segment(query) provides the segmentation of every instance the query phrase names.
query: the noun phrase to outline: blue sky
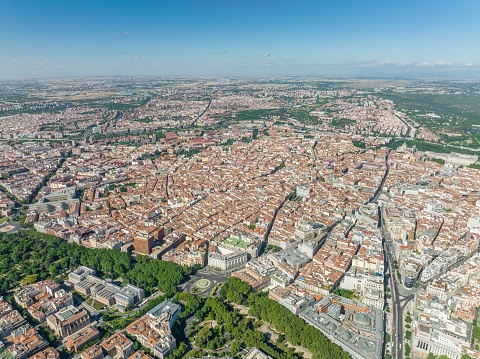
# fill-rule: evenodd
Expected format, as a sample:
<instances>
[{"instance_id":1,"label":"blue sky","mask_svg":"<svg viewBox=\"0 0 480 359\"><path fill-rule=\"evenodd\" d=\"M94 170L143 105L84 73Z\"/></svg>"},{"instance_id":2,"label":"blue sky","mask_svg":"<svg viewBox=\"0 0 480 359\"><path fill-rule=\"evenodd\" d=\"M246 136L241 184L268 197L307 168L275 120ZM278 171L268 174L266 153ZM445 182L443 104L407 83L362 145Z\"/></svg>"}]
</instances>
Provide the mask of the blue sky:
<instances>
[{"instance_id":1,"label":"blue sky","mask_svg":"<svg viewBox=\"0 0 480 359\"><path fill-rule=\"evenodd\" d=\"M0 78L23 77L104 75L259 75L384 76L479 77L480 72L480 0L375 0L328 1L236 0L157 1L133 0L0 0Z\"/></svg>"}]
</instances>

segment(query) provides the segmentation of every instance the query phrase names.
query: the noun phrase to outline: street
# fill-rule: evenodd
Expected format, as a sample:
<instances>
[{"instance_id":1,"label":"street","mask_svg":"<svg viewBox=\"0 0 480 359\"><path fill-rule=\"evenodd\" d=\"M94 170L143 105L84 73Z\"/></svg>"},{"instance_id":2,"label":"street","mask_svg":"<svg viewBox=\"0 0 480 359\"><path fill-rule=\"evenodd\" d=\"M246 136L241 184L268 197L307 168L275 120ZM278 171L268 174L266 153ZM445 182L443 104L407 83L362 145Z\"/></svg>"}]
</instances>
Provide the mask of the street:
<instances>
[{"instance_id":1,"label":"street","mask_svg":"<svg viewBox=\"0 0 480 359\"><path fill-rule=\"evenodd\" d=\"M215 270L208 267L205 267L194 274L190 276L190 278L187 282L183 283L180 287L182 291L186 291L192 293L191 290L195 285L196 282L202 279L206 279L210 281L209 287L202 291L198 292L198 295L202 295L209 296L217 284L226 282L230 276L230 272L220 272Z\"/></svg>"},{"instance_id":2,"label":"street","mask_svg":"<svg viewBox=\"0 0 480 359\"><path fill-rule=\"evenodd\" d=\"M389 240L385 237L384 243L385 259L388 269L388 280L391 290L392 313L393 317L391 340L392 340L392 358L403 358L402 354L404 349L403 340L405 336L405 331L404 320L409 302L413 299L415 290L407 290L403 288L403 285L398 283L398 279L396 276L396 270L393 264L394 259L391 254Z\"/></svg>"}]
</instances>

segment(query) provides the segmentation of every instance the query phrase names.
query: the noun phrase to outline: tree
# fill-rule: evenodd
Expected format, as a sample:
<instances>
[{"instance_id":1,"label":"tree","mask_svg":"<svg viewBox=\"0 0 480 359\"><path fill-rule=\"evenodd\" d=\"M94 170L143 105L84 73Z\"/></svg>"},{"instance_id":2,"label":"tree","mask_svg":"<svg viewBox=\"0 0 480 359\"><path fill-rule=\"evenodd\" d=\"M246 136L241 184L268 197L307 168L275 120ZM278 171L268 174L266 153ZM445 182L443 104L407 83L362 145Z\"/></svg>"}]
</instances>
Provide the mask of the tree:
<instances>
[{"instance_id":1,"label":"tree","mask_svg":"<svg viewBox=\"0 0 480 359\"><path fill-rule=\"evenodd\" d=\"M32 284L36 282L37 280L37 275L35 274L30 274L32 275L27 275L25 278L25 282L28 284Z\"/></svg>"},{"instance_id":2,"label":"tree","mask_svg":"<svg viewBox=\"0 0 480 359\"><path fill-rule=\"evenodd\" d=\"M240 342L238 341L234 341L230 346L229 351L229 355L233 356L238 354L240 352L241 346Z\"/></svg>"},{"instance_id":3,"label":"tree","mask_svg":"<svg viewBox=\"0 0 480 359\"><path fill-rule=\"evenodd\" d=\"M314 358L348 358L348 355L338 346L331 342L316 329L308 324L302 319L291 312L280 304L270 299L263 293L250 293L248 300L248 304L250 307L249 314L274 325L276 329L284 334L286 340L293 345L301 344L312 352Z\"/></svg>"},{"instance_id":4,"label":"tree","mask_svg":"<svg viewBox=\"0 0 480 359\"><path fill-rule=\"evenodd\" d=\"M331 292L334 294L347 298L351 299L355 299L356 297L355 292L351 290L345 289L339 288L341 287L337 287Z\"/></svg>"},{"instance_id":5,"label":"tree","mask_svg":"<svg viewBox=\"0 0 480 359\"><path fill-rule=\"evenodd\" d=\"M185 353L186 354L188 349L186 344L183 342L181 342L179 346L166 358L169 359L180 359L185 357Z\"/></svg>"},{"instance_id":6,"label":"tree","mask_svg":"<svg viewBox=\"0 0 480 359\"><path fill-rule=\"evenodd\" d=\"M475 326L474 328L473 326L473 331L472 331L474 338L478 341L480 341L480 326Z\"/></svg>"},{"instance_id":7,"label":"tree","mask_svg":"<svg viewBox=\"0 0 480 359\"><path fill-rule=\"evenodd\" d=\"M176 291L176 287L185 277L191 273L191 269L171 262L167 262L142 256L133 258L127 253L106 249L88 249L73 243L67 243L61 239L29 229L12 234L0 234L0 295L17 286L23 277L26 284L54 277L66 270L74 269L81 265L93 268L102 276L117 278L122 277L125 282L136 284L144 289L148 294L157 289L173 295Z\"/></svg>"},{"instance_id":8,"label":"tree","mask_svg":"<svg viewBox=\"0 0 480 359\"><path fill-rule=\"evenodd\" d=\"M220 298L226 299L231 302L239 304L244 304L246 301L251 290L251 288L249 284L240 280L236 277L231 276L227 281L222 287L220 291Z\"/></svg>"},{"instance_id":9,"label":"tree","mask_svg":"<svg viewBox=\"0 0 480 359\"><path fill-rule=\"evenodd\" d=\"M406 343L405 346L404 355L407 356L410 354L411 349L408 343Z\"/></svg>"}]
</instances>

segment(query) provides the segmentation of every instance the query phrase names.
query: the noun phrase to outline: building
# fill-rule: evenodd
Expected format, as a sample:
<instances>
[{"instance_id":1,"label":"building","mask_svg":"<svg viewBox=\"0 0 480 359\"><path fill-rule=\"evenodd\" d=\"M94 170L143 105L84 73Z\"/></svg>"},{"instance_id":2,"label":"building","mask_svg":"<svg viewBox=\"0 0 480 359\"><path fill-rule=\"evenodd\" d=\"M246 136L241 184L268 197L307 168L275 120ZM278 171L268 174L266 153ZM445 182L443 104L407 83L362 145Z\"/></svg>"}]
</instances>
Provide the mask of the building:
<instances>
[{"instance_id":1,"label":"building","mask_svg":"<svg viewBox=\"0 0 480 359\"><path fill-rule=\"evenodd\" d=\"M268 258L276 265L287 264L293 268L297 271L306 265L310 261L309 257L295 248L291 248L274 253L272 252L268 254Z\"/></svg>"},{"instance_id":2,"label":"building","mask_svg":"<svg viewBox=\"0 0 480 359\"><path fill-rule=\"evenodd\" d=\"M79 310L72 306L69 306L54 314L49 316L46 321L49 328L53 331L55 335L62 338L71 335L84 328L90 324L90 319L88 314L85 309Z\"/></svg>"},{"instance_id":3,"label":"building","mask_svg":"<svg viewBox=\"0 0 480 359\"><path fill-rule=\"evenodd\" d=\"M167 300L153 308L143 316L129 325L126 329L127 333L135 337L139 343L150 350L156 358L162 359L171 354L176 347L176 340L173 336L171 330L181 310L180 306Z\"/></svg>"},{"instance_id":4,"label":"building","mask_svg":"<svg viewBox=\"0 0 480 359\"><path fill-rule=\"evenodd\" d=\"M139 254L150 255L154 246L154 240L153 236L149 236L141 237L139 236L134 238L134 248L135 252Z\"/></svg>"},{"instance_id":5,"label":"building","mask_svg":"<svg viewBox=\"0 0 480 359\"><path fill-rule=\"evenodd\" d=\"M13 358L18 359L25 359L36 354L41 351L45 350L48 346L48 343L39 335L35 329L28 326L25 326L20 328L13 332L7 339L7 341L12 344L6 348L7 351Z\"/></svg>"},{"instance_id":6,"label":"building","mask_svg":"<svg viewBox=\"0 0 480 359\"><path fill-rule=\"evenodd\" d=\"M401 273L403 278L404 286L407 288L413 288L418 278L419 273L422 267L418 267L402 265L402 271ZM402 264L404 264L403 261Z\"/></svg>"},{"instance_id":7,"label":"building","mask_svg":"<svg viewBox=\"0 0 480 359\"><path fill-rule=\"evenodd\" d=\"M133 346L133 342L120 332L117 332L105 340L101 343L101 347L108 356L115 357L113 356L120 358L125 359L132 355L134 351Z\"/></svg>"},{"instance_id":8,"label":"building","mask_svg":"<svg viewBox=\"0 0 480 359\"><path fill-rule=\"evenodd\" d=\"M49 347L37 353L29 358L30 359L57 359L61 356L60 355L56 349L51 347Z\"/></svg>"},{"instance_id":9,"label":"building","mask_svg":"<svg viewBox=\"0 0 480 359\"><path fill-rule=\"evenodd\" d=\"M321 332L330 340L343 348L352 358L357 359L372 358L378 359L382 358L383 334L383 314L382 310L364 305L363 303L334 295L328 295L319 301L309 306L304 310L300 312L300 317L304 319L308 324L313 326Z\"/></svg>"},{"instance_id":10,"label":"building","mask_svg":"<svg viewBox=\"0 0 480 359\"><path fill-rule=\"evenodd\" d=\"M270 285L271 281L270 276L264 276L259 274L252 269L247 267L239 270L232 273L232 275L249 284L253 291L258 291Z\"/></svg>"},{"instance_id":11,"label":"building","mask_svg":"<svg viewBox=\"0 0 480 359\"><path fill-rule=\"evenodd\" d=\"M210 252L208 256L208 266L224 271L238 268L245 265L248 260L248 252L241 252L237 251L212 243L210 246Z\"/></svg>"},{"instance_id":12,"label":"building","mask_svg":"<svg viewBox=\"0 0 480 359\"><path fill-rule=\"evenodd\" d=\"M273 358L264 353L260 350L256 348L252 348L243 358L244 359L271 359Z\"/></svg>"},{"instance_id":13,"label":"building","mask_svg":"<svg viewBox=\"0 0 480 359\"><path fill-rule=\"evenodd\" d=\"M161 246L155 248L150 256L154 258L162 258L164 254L176 248L182 244L186 239L186 234L181 232L174 232L162 237L162 242Z\"/></svg>"},{"instance_id":14,"label":"building","mask_svg":"<svg viewBox=\"0 0 480 359\"><path fill-rule=\"evenodd\" d=\"M310 194L311 189L309 186L303 185L301 185L296 187L296 195L303 198L308 197Z\"/></svg>"},{"instance_id":15,"label":"building","mask_svg":"<svg viewBox=\"0 0 480 359\"><path fill-rule=\"evenodd\" d=\"M127 308L136 304L145 298L145 293L143 289L137 287L130 284L127 284L114 294L115 304L116 302L116 307L122 311Z\"/></svg>"},{"instance_id":16,"label":"building","mask_svg":"<svg viewBox=\"0 0 480 359\"><path fill-rule=\"evenodd\" d=\"M137 350L136 352L131 355L128 359L154 359L149 355L140 350Z\"/></svg>"},{"instance_id":17,"label":"building","mask_svg":"<svg viewBox=\"0 0 480 359\"><path fill-rule=\"evenodd\" d=\"M313 296L302 297L291 292L291 291L280 286L277 286L269 291L269 298L281 304L297 316L300 312L309 305L313 304L315 300Z\"/></svg>"},{"instance_id":18,"label":"building","mask_svg":"<svg viewBox=\"0 0 480 359\"><path fill-rule=\"evenodd\" d=\"M26 320L20 314L18 311L14 310L9 312L6 314L0 317L0 341L8 336L15 330L21 327L26 324Z\"/></svg>"},{"instance_id":19,"label":"building","mask_svg":"<svg viewBox=\"0 0 480 359\"><path fill-rule=\"evenodd\" d=\"M102 349L99 345L92 345L94 346L90 347L81 353L81 355L80 355L82 359L103 359L104 357L104 355Z\"/></svg>"},{"instance_id":20,"label":"building","mask_svg":"<svg viewBox=\"0 0 480 359\"><path fill-rule=\"evenodd\" d=\"M120 287L112 283L108 280L101 279L92 274L92 270L85 267L81 267L69 274L69 279L74 285L74 289L78 292L86 296L90 296L95 300L105 305L113 307L123 312L128 308L132 307L145 298L145 294L144 290L130 284Z\"/></svg>"},{"instance_id":21,"label":"building","mask_svg":"<svg viewBox=\"0 0 480 359\"><path fill-rule=\"evenodd\" d=\"M68 274L68 278L69 282L75 285L76 284L86 279L88 275L96 276L96 271L87 267L83 266L80 266L80 267L73 271Z\"/></svg>"},{"instance_id":22,"label":"building","mask_svg":"<svg viewBox=\"0 0 480 359\"><path fill-rule=\"evenodd\" d=\"M55 282L51 280L45 280L21 288L15 292L14 297L15 300L21 307L26 308L35 303L36 302L35 297L41 293L45 293L51 297L53 297L58 290L60 290L60 285Z\"/></svg>"},{"instance_id":23,"label":"building","mask_svg":"<svg viewBox=\"0 0 480 359\"><path fill-rule=\"evenodd\" d=\"M441 301L432 293L420 291L416 293L414 301L414 309L412 324L412 353L417 356L423 357L427 357L430 352L437 356L443 355L453 359L460 359L465 350L469 349L471 345L472 335L472 324L453 317L449 306L445 302L445 298Z\"/></svg>"},{"instance_id":24,"label":"building","mask_svg":"<svg viewBox=\"0 0 480 359\"><path fill-rule=\"evenodd\" d=\"M81 351L87 345L92 342L96 340L101 336L98 330L91 326L89 326L75 333L69 337L67 343L66 341L66 346L68 350L75 353Z\"/></svg>"}]
</instances>

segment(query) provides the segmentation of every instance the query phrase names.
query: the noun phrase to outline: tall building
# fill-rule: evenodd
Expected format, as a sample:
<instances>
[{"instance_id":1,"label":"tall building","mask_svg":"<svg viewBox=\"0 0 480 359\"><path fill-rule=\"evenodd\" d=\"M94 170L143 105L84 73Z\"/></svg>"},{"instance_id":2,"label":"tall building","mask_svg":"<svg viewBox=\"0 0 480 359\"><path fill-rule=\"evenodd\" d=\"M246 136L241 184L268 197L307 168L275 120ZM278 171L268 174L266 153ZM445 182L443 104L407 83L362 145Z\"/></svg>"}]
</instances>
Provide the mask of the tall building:
<instances>
[{"instance_id":1,"label":"tall building","mask_svg":"<svg viewBox=\"0 0 480 359\"><path fill-rule=\"evenodd\" d=\"M180 306L167 300L154 307L143 316L131 324L126 328L126 332L137 339L139 343L147 348L152 352L153 356L159 359L164 359L176 349L176 340L173 336L171 330L181 311Z\"/></svg>"},{"instance_id":2,"label":"tall building","mask_svg":"<svg viewBox=\"0 0 480 359\"><path fill-rule=\"evenodd\" d=\"M153 236L148 236L150 237L135 237L134 240L134 248L135 252L142 254L148 255L152 253L152 249L154 245L154 240Z\"/></svg>"},{"instance_id":3,"label":"tall building","mask_svg":"<svg viewBox=\"0 0 480 359\"><path fill-rule=\"evenodd\" d=\"M69 307L63 309L56 313L47 317L47 324L54 334L60 337L66 337L84 328L90 324L90 319L88 313L83 309L79 310L72 306L67 306Z\"/></svg>"}]
</instances>

